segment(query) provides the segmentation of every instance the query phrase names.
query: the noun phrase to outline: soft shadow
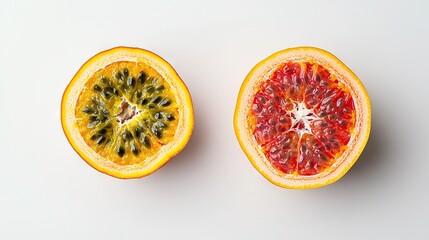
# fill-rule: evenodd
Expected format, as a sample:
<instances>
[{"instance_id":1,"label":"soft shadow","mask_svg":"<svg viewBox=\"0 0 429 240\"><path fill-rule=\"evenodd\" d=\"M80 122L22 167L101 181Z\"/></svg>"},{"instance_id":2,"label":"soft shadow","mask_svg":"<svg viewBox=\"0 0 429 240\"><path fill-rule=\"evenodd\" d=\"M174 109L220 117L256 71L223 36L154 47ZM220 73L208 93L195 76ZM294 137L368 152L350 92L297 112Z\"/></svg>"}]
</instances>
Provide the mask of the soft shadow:
<instances>
[{"instance_id":1,"label":"soft shadow","mask_svg":"<svg viewBox=\"0 0 429 240\"><path fill-rule=\"evenodd\" d=\"M200 108L204 107L199 104L194 104L195 120L193 132L191 138L185 148L160 170L159 169L160 173L168 175L175 175L177 172L180 176L182 174L179 172L189 172L189 168L190 168L197 163L199 159L202 159L203 155L202 153L207 143L207 134L202 130L204 121L200 113L201 113Z\"/></svg>"},{"instance_id":2,"label":"soft shadow","mask_svg":"<svg viewBox=\"0 0 429 240\"><path fill-rule=\"evenodd\" d=\"M191 138L183 150L174 157L165 165L152 174L134 182L141 187L150 189L153 188L167 187L169 185L177 185L177 182L190 181L190 180L195 172L202 168L204 157L204 151L209 145L207 131L204 131L204 123L207 123L208 117L204 115L204 110L206 98L203 93L196 92L196 94L192 94L192 88L189 88L192 96L194 111L194 126ZM198 79L197 76L186 76L186 73L183 79ZM193 87L199 87L194 85L193 85ZM194 74L188 72L188 74Z\"/></svg>"}]
</instances>

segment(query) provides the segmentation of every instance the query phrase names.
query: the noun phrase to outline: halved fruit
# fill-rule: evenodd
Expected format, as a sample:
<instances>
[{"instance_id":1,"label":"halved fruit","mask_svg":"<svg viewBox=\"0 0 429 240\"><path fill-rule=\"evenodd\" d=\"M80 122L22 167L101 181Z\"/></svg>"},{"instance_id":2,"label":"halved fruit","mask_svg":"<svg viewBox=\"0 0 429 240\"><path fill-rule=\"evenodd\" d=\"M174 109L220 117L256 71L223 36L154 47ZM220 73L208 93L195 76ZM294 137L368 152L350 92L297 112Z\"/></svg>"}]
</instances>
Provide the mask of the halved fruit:
<instances>
[{"instance_id":1,"label":"halved fruit","mask_svg":"<svg viewBox=\"0 0 429 240\"><path fill-rule=\"evenodd\" d=\"M100 53L91 58L80 68L67 87L62 98L61 113L61 120L64 132L68 140L76 152L90 165L99 171L118 178L139 178L156 171L184 148L190 138L194 123L193 108L190 94L186 86L170 64L154 53L138 48L118 47Z\"/></svg>"},{"instance_id":2,"label":"halved fruit","mask_svg":"<svg viewBox=\"0 0 429 240\"><path fill-rule=\"evenodd\" d=\"M371 109L369 97L363 85L355 74L336 57L324 50L312 47L298 47L277 52L259 63L250 71L243 83L239 93L234 116L234 126L237 138L243 150L253 165L263 176L276 185L287 188L312 188L324 186L334 182L342 177L353 165L363 150L369 137L371 120Z\"/></svg>"}]
</instances>

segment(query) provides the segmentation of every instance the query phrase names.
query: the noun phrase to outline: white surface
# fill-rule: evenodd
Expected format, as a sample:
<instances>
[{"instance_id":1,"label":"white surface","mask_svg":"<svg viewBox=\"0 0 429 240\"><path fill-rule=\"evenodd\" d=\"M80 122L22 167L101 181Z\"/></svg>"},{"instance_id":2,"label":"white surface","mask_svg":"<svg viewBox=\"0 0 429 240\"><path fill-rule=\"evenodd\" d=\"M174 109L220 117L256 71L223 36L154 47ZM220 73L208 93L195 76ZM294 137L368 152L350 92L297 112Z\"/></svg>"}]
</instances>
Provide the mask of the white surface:
<instances>
[{"instance_id":1,"label":"white surface","mask_svg":"<svg viewBox=\"0 0 429 240\"><path fill-rule=\"evenodd\" d=\"M423 239L429 235L429 187L428 128L429 114L427 99L429 86L427 72L429 49L429 3L422 1L391 2L387 1L315 1L311 3L302 1L232 1L205 3L198 1L179 1L172 3L157 1L118 1L114 4L99 2L24 1L0 0L0 105L1 109L0 128L0 239L280 239L366 239L370 238L395 239ZM335 54L361 78L371 97L373 109L373 129L367 148L351 171L335 184L315 190L297 191L278 188L266 181L250 164L240 149L233 132L232 119L237 92L244 77L257 62L278 50L299 45L319 46ZM196 121L193 137L183 152L164 167L152 175L140 180L121 181L99 173L84 163L72 149L61 130L59 109L62 93L71 77L85 61L98 52L118 45L135 46L154 51L171 63L187 84L193 97Z\"/></svg>"}]
</instances>

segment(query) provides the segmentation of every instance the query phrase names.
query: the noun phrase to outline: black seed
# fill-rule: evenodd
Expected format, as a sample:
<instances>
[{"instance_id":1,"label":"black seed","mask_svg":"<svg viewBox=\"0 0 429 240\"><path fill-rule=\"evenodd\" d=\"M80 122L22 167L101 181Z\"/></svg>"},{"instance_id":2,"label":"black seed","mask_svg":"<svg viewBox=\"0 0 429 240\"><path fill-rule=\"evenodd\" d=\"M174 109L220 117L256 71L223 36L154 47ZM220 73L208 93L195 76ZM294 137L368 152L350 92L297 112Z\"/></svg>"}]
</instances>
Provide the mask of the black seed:
<instances>
[{"instance_id":1,"label":"black seed","mask_svg":"<svg viewBox=\"0 0 429 240\"><path fill-rule=\"evenodd\" d=\"M155 90L155 88L151 85L146 88L146 92L150 94L154 92Z\"/></svg>"},{"instance_id":2,"label":"black seed","mask_svg":"<svg viewBox=\"0 0 429 240\"><path fill-rule=\"evenodd\" d=\"M169 99L165 99L159 103L159 105L165 107L171 105L171 101Z\"/></svg>"},{"instance_id":3,"label":"black seed","mask_svg":"<svg viewBox=\"0 0 429 240\"><path fill-rule=\"evenodd\" d=\"M151 102L156 104L160 102L162 99L163 98L159 96L155 96L157 97L152 98Z\"/></svg>"},{"instance_id":4,"label":"black seed","mask_svg":"<svg viewBox=\"0 0 429 240\"><path fill-rule=\"evenodd\" d=\"M124 79L126 79L128 77L129 73L128 69L126 67L123 71Z\"/></svg>"},{"instance_id":5,"label":"black seed","mask_svg":"<svg viewBox=\"0 0 429 240\"><path fill-rule=\"evenodd\" d=\"M82 110L84 113L90 114L94 113L94 109L87 107L83 107Z\"/></svg>"},{"instance_id":6,"label":"black seed","mask_svg":"<svg viewBox=\"0 0 429 240\"><path fill-rule=\"evenodd\" d=\"M148 107L150 109L156 108L156 105L154 104L149 104Z\"/></svg>"},{"instance_id":7,"label":"black seed","mask_svg":"<svg viewBox=\"0 0 429 240\"><path fill-rule=\"evenodd\" d=\"M90 122L97 121L98 121L98 117L96 116L92 116L89 118Z\"/></svg>"},{"instance_id":8,"label":"black seed","mask_svg":"<svg viewBox=\"0 0 429 240\"><path fill-rule=\"evenodd\" d=\"M87 126L88 128L92 128L99 124L101 122L98 120L97 120L90 122Z\"/></svg>"},{"instance_id":9,"label":"black seed","mask_svg":"<svg viewBox=\"0 0 429 240\"><path fill-rule=\"evenodd\" d=\"M134 77L132 77L130 76L127 81L127 85L130 87L134 87L135 86L135 82L136 82Z\"/></svg>"},{"instance_id":10,"label":"black seed","mask_svg":"<svg viewBox=\"0 0 429 240\"><path fill-rule=\"evenodd\" d=\"M92 135L90 139L92 140L95 140L98 136L99 135L93 135L93 137Z\"/></svg>"},{"instance_id":11,"label":"black seed","mask_svg":"<svg viewBox=\"0 0 429 240\"><path fill-rule=\"evenodd\" d=\"M99 145L101 144L106 140L104 136L101 136L94 142Z\"/></svg>"},{"instance_id":12,"label":"black seed","mask_svg":"<svg viewBox=\"0 0 429 240\"><path fill-rule=\"evenodd\" d=\"M106 134L107 133L107 129L105 128L102 129L97 132L102 135Z\"/></svg>"},{"instance_id":13,"label":"black seed","mask_svg":"<svg viewBox=\"0 0 429 240\"><path fill-rule=\"evenodd\" d=\"M168 126L166 124L160 121L158 121L155 123L158 127L165 128Z\"/></svg>"},{"instance_id":14,"label":"black seed","mask_svg":"<svg viewBox=\"0 0 429 240\"><path fill-rule=\"evenodd\" d=\"M158 79L156 77L152 77L152 84L157 84L158 83Z\"/></svg>"},{"instance_id":15,"label":"black seed","mask_svg":"<svg viewBox=\"0 0 429 240\"><path fill-rule=\"evenodd\" d=\"M157 91L161 91L165 89L166 88L162 85L157 88L156 89Z\"/></svg>"},{"instance_id":16,"label":"black seed","mask_svg":"<svg viewBox=\"0 0 429 240\"><path fill-rule=\"evenodd\" d=\"M148 148L150 148L151 145L150 142L149 138L147 136L143 136L141 139L141 141L144 145L145 146Z\"/></svg>"},{"instance_id":17,"label":"black seed","mask_svg":"<svg viewBox=\"0 0 429 240\"><path fill-rule=\"evenodd\" d=\"M141 134L141 132L140 128L136 128L134 133L135 133L136 138L140 138Z\"/></svg>"},{"instance_id":18,"label":"black seed","mask_svg":"<svg viewBox=\"0 0 429 240\"><path fill-rule=\"evenodd\" d=\"M132 150L133 154L136 156L138 156L140 152L140 150L136 148Z\"/></svg>"},{"instance_id":19,"label":"black seed","mask_svg":"<svg viewBox=\"0 0 429 240\"><path fill-rule=\"evenodd\" d=\"M162 137L162 133L157 129L156 125L152 125L151 130L154 135L158 138L161 138Z\"/></svg>"},{"instance_id":20,"label":"black seed","mask_svg":"<svg viewBox=\"0 0 429 240\"><path fill-rule=\"evenodd\" d=\"M100 107L100 110L103 114L108 115L109 115L109 113L107 109Z\"/></svg>"},{"instance_id":21,"label":"black seed","mask_svg":"<svg viewBox=\"0 0 429 240\"><path fill-rule=\"evenodd\" d=\"M130 140L134 137L133 136L130 131L126 130L122 133L122 136L125 141L126 140Z\"/></svg>"},{"instance_id":22,"label":"black seed","mask_svg":"<svg viewBox=\"0 0 429 240\"><path fill-rule=\"evenodd\" d=\"M125 153L125 151L124 147L121 146L117 148L117 154L121 157L123 157Z\"/></svg>"},{"instance_id":23,"label":"black seed","mask_svg":"<svg viewBox=\"0 0 429 240\"><path fill-rule=\"evenodd\" d=\"M110 85L110 82L108 78L104 76L102 76L101 79L101 81L103 84Z\"/></svg>"},{"instance_id":24,"label":"black seed","mask_svg":"<svg viewBox=\"0 0 429 240\"><path fill-rule=\"evenodd\" d=\"M167 120L170 121L171 121L175 120L175 116L174 118L173 114L168 114L167 116Z\"/></svg>"},{"instance_id":25,"label":"black seed","mask_svg":"<svg viewBox=\"0 0 429 240\"><path fill-rule=\"evenodd\" d=\"M140 99L142 95L142 92L141 91L137 91L136 94L137 99Z\"/></svg>"},{"instance_id":26,"label":"black seed","mask_svg":"<svg viewBox=\"0 0 429 240\"><path fill-rule=\"evenodd\" d=\"M140 103L142 105L146 105L148 103L148 99L142 99Z\"/></svg>"},{"instance_id":27,"label":"black seed","mask_svg":"<svg viewBox=\"0 0 429 240\"><path fill-rule=\"evenodd\" d=\"M144 124L147 126L151 125L150 124L149 120L147 119L143 119L142 122Z\"/></svg>"},{"instance_id":28,"label":"black seed","mask_svg":"<svg viewBox=\"0 0 429 240\"><path fill-rule=\"evenodd\" d=\"M113 92L113 88L111 87L106 87L103 92L104 97L107 97L105 98L110 99L112 96Z\"/></svg>"},{"instance_id":29,"label":"black seed","mask_svg":"<svg viewBox=\"0 0 429 240\"><path fill-rule=\"evenodd\" d=\"M154 116L155 119L162 119L162 114L158 112L159 113L155 113Z\"/></svg>"},{"instance_id":30,"label":"black seed","mask_svg":"<svg viewBox=\"0 0 429 240\"><path fill-rule=\"evenodd\" d=\"M141 71L138 76L138 81L139 79L140 84L145 84L143 83L147 80L146 79L147 76L145 72Z\"/></svg>"},{"instance_id":31,"label":"black seed","mask_svg":"<svg viewBox=\"0 0 429 240\"><path fill-rule=\"evenodd\" d=\"M120 71L116 73L116 77L119 81L119 79L123 79L123 75L121 71Z\"/></svg>"},{"instance_id":32,"label":"black seed","mask_svg":"<svg viewBox=\"0 0 429 240\"><path fill-rule=\"evenodd\" d=\"M102 122L106 122L108 119L108 117L104 116L102 116L101 119Z\"/></svg>"},{"instance_id":33,"label":"black seed","mask_svg":"<svg viewBox=\"0 0 429 240\"><path fill-rule=\"evenodd\" d=\"M102 88L98 85L95 85L93 89L98 92L101 92Z\"/></svg>"},{"instance_id":34,"label":"black seed","mask_svg":"<svg viewBox=\"0 0 429 240\"><path fill-rule=\"evenodd\" d=\"M112 93L114 92L114 88L112 87L105 87L104 89L105 93L106 91Z\"/></svg>"},{"instance_id":35,"label":"black seed","mask_svg":"<svg viewBox=\"0 0 429 240\"><path fill-rule=\"evenodd\" d=\"M132 143L130 144L131 150L136 157L140 152L138 148L136 147L134 143Z\"/></svg>"}]
</instances>

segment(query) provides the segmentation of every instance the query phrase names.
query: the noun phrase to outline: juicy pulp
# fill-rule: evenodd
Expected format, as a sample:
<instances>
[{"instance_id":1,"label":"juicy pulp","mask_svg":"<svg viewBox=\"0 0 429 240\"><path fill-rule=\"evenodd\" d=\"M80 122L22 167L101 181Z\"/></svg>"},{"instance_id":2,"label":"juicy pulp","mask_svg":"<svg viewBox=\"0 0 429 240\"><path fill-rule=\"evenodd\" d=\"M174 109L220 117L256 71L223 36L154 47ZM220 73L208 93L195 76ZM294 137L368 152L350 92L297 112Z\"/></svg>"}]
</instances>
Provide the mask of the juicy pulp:
<instances>
[{"instance_id":1,"label":"juicy pulp","mask_svg":"<svg viewBox=\"0 0 429 240\"><path fill-rule=\"evenodd\" d=\"M277 169L287 174L306 175L315 175L329 168L345 150L351 138L355 124L355 105L351 94L339 79L322 66L308 62L287 62L275 70L268 79L262 83L253 100L253 105L248 117L248 124L253 133L254 139L261 148L268 161Z\"/></svg>"}]
</instances>

